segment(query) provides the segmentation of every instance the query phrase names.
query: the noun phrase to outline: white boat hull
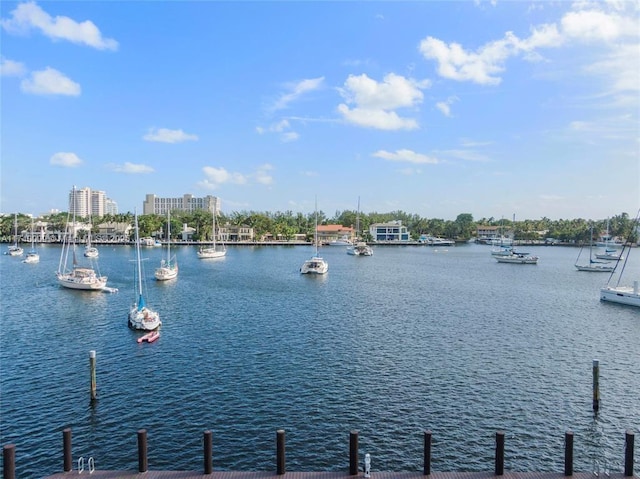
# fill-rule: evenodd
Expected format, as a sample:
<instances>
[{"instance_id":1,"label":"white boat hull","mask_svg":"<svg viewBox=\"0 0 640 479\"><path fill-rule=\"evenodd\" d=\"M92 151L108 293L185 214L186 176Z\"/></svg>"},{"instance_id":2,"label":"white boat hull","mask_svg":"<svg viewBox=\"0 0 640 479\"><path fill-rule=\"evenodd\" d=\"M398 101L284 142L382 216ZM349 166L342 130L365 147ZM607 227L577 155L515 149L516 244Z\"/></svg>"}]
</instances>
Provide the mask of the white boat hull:
<instances>
[{"instance_id":1,"label":"white boat hull","mask_svg":"<svg viewBox=\"0 0 640 479\"><path fill-rule=\"evenodd\" d=\"M615 287L605 287L601 289L600 299L603 301L633 306L640 307L640 292L637 280L632 288L623 286Z\"/></svg>"},{"instance_id":2,"label":"white boat hull","mask_svg":"<svg viewBox=\"0 0 640 479\"><path fill-rule=\"evenodd\" d=\"M24 260L23 259L23 263L34 264L39 262L40 260L39 254L35 253L28 253Z\"/></svg>"},{"instance_id":3,"label":"white boat hull","mask_svg":"<svg viewBox=\"0 0 640 479\"><path fill-rule=\"evenodd\" d=\"M318 257L314 257L304 262L304 263L300 269L300 274L324 274L328 272L328 263L322 258Z\"/></svg>"},{"instance_id":4,"label":"white boat hull","mask_svg":"<svg viewBox=\"0 0 640 479\"><path fill-rule=\"evenodd\" d=\"M155 270L155 276L156 280L160 281L164 281L174 279L178 276L178 270L176 266L176 268L164 267L160 267Z\"/></svg>"},{"instance_id":5,"label":"white boat hull","mask_svg":"<svg viewBox=\"0 0 640 479\"><path fill-rule=\"evenodd\" d=\"M86 268L77 268L69 273L57 273L58 282L62 286L66 288L80 290L102 290L106 287L107 280L107 276L97 276L94 270Z\"/></svg>"},{"instance_id":6,"label":"white boat hull","mask_svg":"<svg viewBox=\"0 0 640 479\"><path fill-rule=\"evenodd\" d=\"M538 260L538 256L529 256L521 255L513 254L515 255L503 256L494 256L495 259L500 263L525 264L537 264Z\"/></svg>"},{"instance_id":7,"label":"white boat hull","mask_svg":"<svg viewBox=\"0 0 640 479\"><path fill-rule=\"evenodd\" d=\"M575 265L575 266L578 271L597 272L606 272L611 273L614 269L614 268L610 266L582 265Z\"/></svg>"},{"instance_id":8,"label":"white boat hull","mask_svg":"<svg viewBox=\"0 0 640 479\"><path fill-rule=\"evenodd\" d=\"M157 329L162 324L158 313L145 307L139 309L137 304L134 304L129 311L128 319L129 327L136 330L147 331L152 331Z\"/></svg>"},{"instance_id":9,"label":"white boat hull","mask_svg":"<svg viewBox=\"0 0 640 479\"><path fill-rule=\"evenodd\" d=\"M197 252L198 257L202 259L210 259L221 258L225 256L226 254L226 250L217 250L209 248L208 249L204 249Z\"/></svg>"},{"instance_id":10,"label":"white boat hull","mask_svg":"<svg viewBox=\"0 0 640 479\"><path fill-rule=\"evenodd\" d=\"M88 258L95 258L99 256L99 252L97 248L93 247L87 247L84 252L84 256Z\"/></svg>"}]
</instances>

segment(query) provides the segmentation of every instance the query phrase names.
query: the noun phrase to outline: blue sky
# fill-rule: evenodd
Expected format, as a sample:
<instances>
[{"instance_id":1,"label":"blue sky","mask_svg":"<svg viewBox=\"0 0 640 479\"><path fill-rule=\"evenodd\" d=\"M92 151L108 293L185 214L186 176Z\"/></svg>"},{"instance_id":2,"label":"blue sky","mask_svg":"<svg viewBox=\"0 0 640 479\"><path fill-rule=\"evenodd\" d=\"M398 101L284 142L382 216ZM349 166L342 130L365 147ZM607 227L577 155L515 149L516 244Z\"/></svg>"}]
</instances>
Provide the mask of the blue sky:
<instances>
[{"instance_id":1,"label":"blue sky","mask_svg":"<svg viewBox=\"0 0 640 479\"><path fill-rule=\"evenodd\" d=\"M67 210L67 194L73 186L104 190L123 212L140 210L146 193L165 197L214 195L220 197L223 211L313 211L315 199L326 214L357 208L359 198L363 213L401 210L429 218L455 219L459 213L471 213L474 218L603 218L624 212L633 215L640 205L640 3L628 1L537 1L312 2L302 1L220 2L216 1L14 2L0 2L1 112L1 175L0 212L43 213L52 209Z\"/></svg>"}]
</instances>

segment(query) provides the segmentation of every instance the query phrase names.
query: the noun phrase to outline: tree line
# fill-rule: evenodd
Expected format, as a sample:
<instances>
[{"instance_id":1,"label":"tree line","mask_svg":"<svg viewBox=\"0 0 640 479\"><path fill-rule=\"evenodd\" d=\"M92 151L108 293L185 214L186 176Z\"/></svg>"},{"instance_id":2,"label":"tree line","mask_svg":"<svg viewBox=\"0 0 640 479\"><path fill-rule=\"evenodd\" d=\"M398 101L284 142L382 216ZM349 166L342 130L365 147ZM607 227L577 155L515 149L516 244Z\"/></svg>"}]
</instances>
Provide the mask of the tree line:
<instances>
[{"instance_id":1,"label":"tree line","mask_svg":"<svg viewBox=\"0 0 640 479\"><path fill-rule=\"evenodd\" d=\"M355 229L363 240L370 240L369 227L373 224L400 220L409 230L412 240L418 240L421 235L426 235L464 241L474 238L478 226L494 226L522 241L553 238L562 242L589 243L592 229L595 239L608 230L613 237L619 237L635 243L638 241L637 220L625 212L606 219L593 220L587 219L566 219L552 220L545 217L535 220L528 219L516 221L491 217L475 220L470 213L459 214L454 221L435 218L424 218L418 215L400 211L384 213L359 213L355 210L338 211L331 217L322 211L318 211L318 224L338 224ZM315 228L315 212L306 214L289 211L279 212L235 211L229 214L220 213L216 219L217 225L247 226L253 228L255 237L260 238L267 234L287 240L300 233L312 238ZM195 229L193 240L209 240L212 236L212 213L204 210L189 212L175 210L171 214L171 226L172 236L177 237L185 224ZM166 230L167 217L163 215L151 214L138 216L140 236L157 236ZM33 220L47 223L50 231L64 231L69 217L67 212L44 215ZM129 212L124 214L106 215L93 221L92 232L97 233L99 224L112 223L134 224L134 214ZM0 218L0 237L5 241L10 241L14 234L14 215L6 215ZM31 216L18 213L18 235L31 229ZM91 218L77 218L81 222L89 223Z\"/></svg>"}]
</instances>

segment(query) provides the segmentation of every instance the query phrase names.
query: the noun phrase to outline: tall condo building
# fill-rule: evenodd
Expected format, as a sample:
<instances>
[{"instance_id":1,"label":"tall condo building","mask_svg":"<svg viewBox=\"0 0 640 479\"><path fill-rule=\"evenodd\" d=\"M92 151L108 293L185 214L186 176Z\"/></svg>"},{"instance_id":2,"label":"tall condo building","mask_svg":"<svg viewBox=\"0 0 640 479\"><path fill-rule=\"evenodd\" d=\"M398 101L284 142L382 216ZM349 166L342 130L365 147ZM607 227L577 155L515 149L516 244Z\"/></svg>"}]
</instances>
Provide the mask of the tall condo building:
<instances>
[{"instance_id":1,"label":"tall condo building","mask_svg":"<svg viewBox=\"0 0 640 479\"><path fill-rule=\"evenodd\" d=\"M73 214L80 218L93 217L101 217L107 214L117 214L117 203L107 197L105 191L96 190L86 187L79 189L72 189L69 194L69 211Z\"/></svg>"},{"instance_id":2,"label":"tall condo building","mask_svg":"<svg viewBox=\"0 0 640 479\"><path fill-rule=\"evenodd\" d=\"M220 199L210 195L201 198L197 198L190 194L185 194L181 197L169 198L162 198L158 197L153 194L147 194L143 204L143 214L157 214L164 215L169 211L173 211L177 210L191 212L201 209L219 214L220 210Z\"/></svg>"}]
</instances>

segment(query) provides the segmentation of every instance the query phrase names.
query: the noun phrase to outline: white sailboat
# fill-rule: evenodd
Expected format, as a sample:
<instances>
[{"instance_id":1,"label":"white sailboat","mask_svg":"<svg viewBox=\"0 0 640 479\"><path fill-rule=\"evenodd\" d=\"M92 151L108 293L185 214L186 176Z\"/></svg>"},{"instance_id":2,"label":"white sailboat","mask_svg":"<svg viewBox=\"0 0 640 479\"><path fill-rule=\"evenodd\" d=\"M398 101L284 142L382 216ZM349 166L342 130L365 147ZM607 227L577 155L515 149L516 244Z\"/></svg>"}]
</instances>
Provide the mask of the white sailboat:
<instances>
[{"instance_id":1,"label":"white sailboat","mask_svg":"<svg viewBox=\"0 0 640 479\"><path fill-rule=\"evenodd\" d=\"M623 282L625 268L630 254L631 248L629 244L625 260L617 262L613 272L612 272L606 285L600 291L600 300L604 302L612 302L631 306L640 307L640 280L633 280L632 286L626 285ZM637 231L640 217L640 211L639 211L634 222L634 231ZM625 243L623 250L628 247Z\"/></svg>"},{"instance_id":2,"label":"white sailboat","mask_svg":"<svg viewBox=\"0 0 640 479\"><path fill-rule=\"evenodd\" d=\"M18 231L17 216L17 212L14 216L14 245L9 246L7 254L11 256L22 256L23 252L24 252L23 248L18 245Z\"/></svg>"},{"instance_id":3,"label":"white sailboat","mask_svg":"<svg viewBox=\"0 0 640 479\"><path fill-rule=\"evenodd\" d=\"M197 253L198 257L201 259L210 259L221 258L226 255L226 248L223 241L219 247L216 242L217 233L216 232L216 212L214 207L214 211L212 217L212 231L213 243L211 247L205 248L200 248Z\"/></svg>"},{"instance_id":4,"label":"white sailboat","mask_svg":"<svg viewBox=\"0 0 640 479\"><path fill-rule=\"evenodd\" d=\"M170 213L167 211L167 246L166 259L162 259L160 266L155 271L155 278L159 281L164 281L177 278L178 274L178 266L176 257L171 257L170 245L171 241L170 218Z\"/></svg>"},{"instance_id":5,"label":"white sailboat","mask_svg":"<svg viewBox=\"0 0 640 479\"><path fill-rule=\"evenodd\" d=\"M143 292L142 273L142 266L141 262L138 219L137 212L135 215L135 237L136 259L137 293L137 299L131 307L128 316L128 323L129 327L136 330L151 331L158 329L162 324L160 318L159 313L147 307Z\"/></svg>"},{"instance_id":6,"label":"white sailboat","mask_svg":"<svg viewBox=\"0 0 640 479\"><path fill-rule=\"evenodd\" d=\"M90 258L97 258L99 255L99 250L91 244L91 233L92 225L90 220L90 227L84 252L84 256Z\"/></svg>"},{"instance_id":7,"label":"white sailboat","mask_svg":"<svg viewBox=\"0 0 640 479\"><path fill-rule=\"evenodd\" d=\"M589 262L586 264L579 264L580 258L584 248L582 246L576 259L575 266L578 271L599 272L613 272L615 266L611 266L610 263L599 261L593 260L593 225L590 232L589 253Z\"/></svg>"},{"instance_id":8,"label":"white sailboat","mask_svg":"<svg viewBox=\"0 0 640 479\"><path fill-rule=\"evenodd\" d=\"M317 202L316 201L315 224L314 240L315 248L315 253L313 257L309 259L304 262L300 269L300 274L324 274L328 272L328 262L318 255L318 249L318 236L317 238L318 227Z\"/></svg>"},{"instance_id":9,"label":"white sailboat","mask_svg":"<svg viewBox=\"0 0 640 479\"><path fill-rule=\"evenodd\" d=\"M58 269L56 274L59 284L65 288L90 291L100 291L106 289L107 277L100 275L93 267L93 262L90 260L90 266L80 267L77 261L76 252L75 203L75 187L74 185L72 198L73 220L71 224L68 217ZM72 265L70 269L68 266L69 258L70 254L72 258Z\"/></svg>"},{"instance_id":10,"label":"white sailboat","mask_svg":"<svg viewBox=\"0 0 640 479\"><path fill-rule=\"evenodd\" d=\"M355 243L348 246L346 250L346 254L357 256L373 256L373 249L365 242L360 240L360 198L358 198L358 207L356 219L356 235L358 239Z\"/></svg>"},{"instance_id":11,"label":"white sailboat","mask_svg":"<svg viewBox=\"0 0 640 479\"><path fill-rule=\"evenodd\" d=\"M31 225L31 250L27 252L25 259L24 258L23 263L34 264L40 262L40 258L35 248L35 234L33 225L34 223L32 216Z\"/></svg>"}]
</instances>

